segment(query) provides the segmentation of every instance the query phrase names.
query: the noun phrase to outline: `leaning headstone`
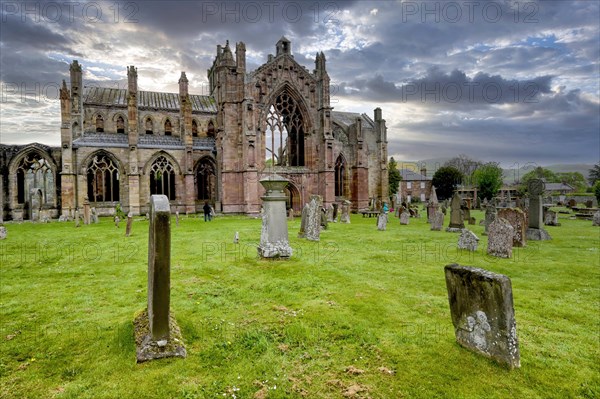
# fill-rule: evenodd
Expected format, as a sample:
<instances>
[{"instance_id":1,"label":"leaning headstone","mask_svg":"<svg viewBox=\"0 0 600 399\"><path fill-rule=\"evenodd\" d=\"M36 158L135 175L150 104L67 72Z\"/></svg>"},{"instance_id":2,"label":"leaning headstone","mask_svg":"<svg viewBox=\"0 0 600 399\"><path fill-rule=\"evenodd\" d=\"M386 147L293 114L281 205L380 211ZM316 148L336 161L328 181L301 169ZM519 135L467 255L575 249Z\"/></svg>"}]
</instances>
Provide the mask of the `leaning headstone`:
<instances>
[{"instance_id":1,"label":"leaning headstone","mask_svg":"<svg viewBox=\"0 0 600 399\"><path fill-rule=\"evenodd\" d=\"M410 218L408 213L407 212L403 212L400 216L400 224L403 225L407 225L409 224L409 220Z\"/></svg>"},{"instance_id":2,"label":"leaning headstone","mask_svg":"<svg viewBox=\"0 0 600 399\"><path fill-rule=\"evenodd\" d=\"M431 223L431 230L434 231L441 231L443 227L444 221L444 213L439 210L437 211L436 211L432 218Z\"/></svg>"},{"instance_id":3,"label":"leaning headstone","mask_svg":"<svg viewBox=\"0 0 600 399\"><path fill-rule=\"evenodd\" d=\"M526 247L526 218L524 213L521 209L517 208L502 208L498 210L497 217L502 218L506 220L510 223L513 228L513 247Z\"/></svg>"},{"instance_id":4,"label":"leaning headstone","mask_svg":"<svg viewBox=\"0 0 600 399\"><path fill-rule=\"evenodd\" d=\"M461 200L459 195L456 191L452 198L451 204L450 217L450 222L448 227L445 231L452 232L460 232L464 228L463 213L461 209Z\"/></svg>"},{"instance_id":5,"label":"leaning headstone","mask_svg":"<svg viewBox=\"0 0 600 399\"><path fill-rule=\"evenodd\" d=\"M307 221L305 232L305 238L312 241L320 241L321 212L321 205L322 197L319 195L311 195L308 212Z\"/></svg>"},{"instance_id":6,"label":"leaning headstone","mask_svg":"<svg viewBox=\"0 0 600 399\"><path fill-rule=\"evenodd\" d=\"M115 216L114 219L114 223L116 228L119 228L120 218L117 216Z\"/></svg>"},{"instance_id":7,"label":"leaning headstone","mask_svg":"<svg viewBox=\"0 0 600 399\"><path fill-rule=\"evenodd\" d=\"M449 304L456 340L460 345L474 352L478 353L512 369L520 367L520 352L516 328L511 281L507 276L490 272L483 269L455 264L445 266L445 273Z\"/></svg>"},{"instance_id":8,"label":"leaning headstone","mask_svg":"<svg viewBox=\"0 0 600 399\"><path fill-rule=\"evenodd\" d=\"M474 233L467 229L463 229L459 237L458 244L458 249L465 249L471 251L476 251L478 246L479 239Z\"/></svg>"},{"instance_id":9,"label":"leaning headstone","mask_svg":"<svg viewBox=\"0 0 600 399\"><path fill-rule=\"evenodd\" d=\"M133 216L132 212L129 212L127 216L126 229L126 231L125 236L128 237L130 236L132 227L133 220Z\"/></svg>"},{"instance_id":10,"label":"leaning headstone","mask_svg":"<svg viewBox=\"0 0 600 399\"><path fill-rule=\"evenodd\" d=\"M148 294L147 311L139 315L134 321L138 363L150 360L168 357L187 357L179 329L174 318L170 313L170 267L171 245L170 218L170 207L168 198L164 195L152 195L150 199L150 213L148 255Z\"/></svg>"},{"instance_id":11,"label":"leaning headstone","mask_svg":"<svg viewBox=\"0 0 600 399\"><path fill-rule=\"evenodd\" d=\"M514 230L511 224L507 220L497 217L490 225L488 229L488 242L487 253L493 256L503 258L512 258L512 253Z\"/></svg>"},{"instance_id":12,"label":"leaning headstone","mask_svg":"<svg viewBox=\"0 0 600 399\"><path fill-rule=\"evenodd\" d=\"M90 209L90 205L88 197L87 196L84 198L83 207L83 215L84 225L89 225L90 223L91 218Z\"/></svg>"},{"instance_id":13,"label":"leaning headstone","mask_svg":"<svg viewBox=\"0 0 600 399\"><path fill-rule=\"evenodd\" d=\"M540 179L531 179L528 184L528 189L530 197L529 204L529 211L528 216L529 220L526 235L527 239L540 241L541 240L551 240L551 238L547 231L542 228L543 219L542 196L545 190L545 183Z\"/></svg>"},{"instance_id":14,"label":"leaning headstone","mask_svg":"<svg viewBox=\"0 0 600 399\"><path fill-rule=\"evenodd\" d=\"M7 230L5 226L0 226L0 240L6 239L7 237Z\"/></svg>"},{"instance_id":15,"label":"leaning headstone","mask_svg":"<svg viewBox=\"0 0 600 399\"><path fill-rule=\"evenodd\" d=\"M298 238L305 238L306 236L306 227L308 219L309 209L309 205L307 202L303 208L301 214L301 221L300 230L298 234Z\"/></svg>"},{"instance_id":16,"label":"leaning headstone","mask_svg":"<svg viewBox=\"0 0 600 399\"><path fill-rule=\"evenodd\" d=\"M386 229L388 218L388 217L387 213L382 212L378 214L377 225L378 230L383 231L387 230Z\"/></svg>"},{"instance_id":17,"label":"leaning headstone","mask_svg":"<svg viewBox=\"0 0 600 399\"><path fill-rule=\"evenodd\" d=\"M342 204L340 222L343 223L350 223L350 217L349 213L350 207L351 202L347 200L344 200Z\"/></svg>"},{"instance_id":18,"label":"leaning headstone","mask_svg":"<svg viewBox=\"0 0 600 399\"><path fill-rule=\"evenodd\" d=\"M558 221L558 213L550 210L548 210L545 215L544 220L544 224L550 226L560 226L560 224Z\"/></svg>"},{"instance_id":19,"label":"leaning headstone","mask_svg":"<svg viewBox=\"0 0 600 399\"><path fill-rule=\"evenodd\" d=\"M286 217L286 196L284 190L290 181L276 174L272 174L267 177L260 180L261 185L265 188L265 195L261 197L263 204L262 226L260 243L257 249L260 257L267 258L289 258L292 254L292 249L289 244L288 233L288 227Z\"/></svg>"},{"instance_id":20,"label":"leaning headstone","mask_svg":"<svg viewBox=\"0 0 600 399\"><path fill-rule=\"evenodd\" d=\"M593 221L592 226L600 226L600 210L596 212L595 212L593 216L592 223Z\"/></svg>"}]
</instances>

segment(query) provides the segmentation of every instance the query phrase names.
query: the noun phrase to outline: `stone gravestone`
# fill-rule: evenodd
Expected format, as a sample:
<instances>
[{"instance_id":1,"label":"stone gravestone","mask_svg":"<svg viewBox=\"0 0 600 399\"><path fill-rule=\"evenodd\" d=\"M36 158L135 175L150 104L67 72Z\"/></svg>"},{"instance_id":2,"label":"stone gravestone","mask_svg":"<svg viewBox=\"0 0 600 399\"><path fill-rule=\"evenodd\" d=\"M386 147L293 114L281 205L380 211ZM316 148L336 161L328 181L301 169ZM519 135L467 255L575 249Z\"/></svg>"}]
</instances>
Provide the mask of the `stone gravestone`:
<instances>
[{"instance_id":1,"label":"stone gravestone","mask_svg":"<svg viewBox=\"0 0 600 399\"><path fill-rule=\"evenodd\" d=\"M400 216L400 224L403 225L407 225L409 224L409 220L410 218L408 212L403 212Z\"/></svg>"},{"instance_id":2,"label":"stone gravestone","mask_svg":"<svg viewBox=\"0 0 600 399\"><path fill-rule=\"evenodd\" d=\"M431 224L431 220L437 211L439 207L439 203L437 197L436 189L435 186L432 186L428 203L427 204L427 221Z\"/></svg>"},{"instance_id":3,"label":"stone gravestone","mask_svg":"<svg viewBox=\"0 0 600 399\"><path fill-rule=\"evenodd\" d=\"M448 227L445 231L452 232L460 232L465 227L464 224L462 212L461 207L461 200L459 195L456 191L452 198L451 204L450 217L450 222Z\"/></svg>"},{"instance_id":4,"label":"stone gravestone","mask_svg":"<svg viewBox=\"0 0 600 399\"><path fill-rule=\"evenodd\" d=\"M379 214L377 220L377 229L380 231L385 231L387 226L388 217L387 213L382 212L380 213Z\"/></svg>"},{"instance_id":5,"label":"stone gravestone","mask_svg":"<svg viewBox=\"0 0 600 399\"><path fill-rule=\"evenodd\" d=\"M127 216L126 229L126 231L125 236L128 237L130 236L132 227L133 220L133 216L132 212L129 212Z\"/></svg>"},{"instance_id":6,"label":"stone gravestone","mask_svg":"<svg viewBox=\"0 0 600 399\"><path fill-rule=\"evenodd\" d=\"M479 239L474 233L467 229L463 229L459 237L458 244L458 249L465 249L471 251L476 251L478 246Z\"/></svg>"},{"instance_id":7,"label":"stone gravestone","mask_svg":"<svg viewBox=\"0 0 600 399\"><path fill-rule=\"evenodd\" d=\"M139 315L134 321L138 363L150 360L168 357L187 357L179 329L174 318L170 314L170 259L171 251L170 206L168 198L164 195L150 195L150 213L148 255L148 292L147 311Z\"/></svg>"},{"instance_id":8,"label":"stone gravestone","mask_svg":"<svg viewBox=\"0 0 600 399\"><path fill-rule=\"evenodd\" d=\"M42 193L39 188L35 188L30 191L30 220L34 222L39 221L41 216L42 197Z\"/></svg>"},{"instance_id":9,"label":"stone gravestone","mask_svg":"<svg viewBox=\"0 0 600 399\"><path fill-rule=\"evenodd\" d=\"M311 195L309 206L305 231L305 238L312 241L320 241L321 210L322 197L319 195Z\"/></svg>"},{"instance_id":10,"label":"stone gravestone","mask_svg":"<svg viewBox=\"0 0 600 399\"><path fill-rule=\"evenodd\" d=\"M332 216L334 224L335 223L337 223L338 211L338 205L339 204L336 203L332 204L333 212Z\"/></svg>"},{"instance_id":11,"label":"stone gravestone","mask_svg":"<svg viewBox=\"0 0 600 399\"><path fill-rule=\"evenodd\" d=\"M286 217L286 201L287 197L284 190L290 181L276 174L272 174L267 177L260 180L261 185L265 188L265 195L261 197L263 204L262 226L260 243L257 249L260 257L267 258L289 258L292 254L292 249L289 244L288 229Z\"/></svg>"},{"instance_id":12,"label":"stone gravestone","mask_svg":"<svg viewBox=\"0 0 600 399\"><path fill-rule=\"evenodd\" d=\"M466 219L467 223L471 224L471 219L470 208L467 201L464 201L461 206L463 222L463 224Z\"/></svg>"},{"instance_id":13,"label":"stone gravestone","mask_svg":"<svg viewBox=\"0 0 600 399\"><path fill-rule=\"evenodd\" d=\"M233 243L235 244L239 244L239 232L236 231L234 236Z\"/></svg>"},{"instance_id":14,"label":"stone gravestone","mask_svg":"<svg viewBox=\"0 0 600 399\"><path fill-rule=\"evenodd\" d=\"M7 237L7 230L5 226L0 226L0 240L6 239Z\"/></svg>"},{"instance_id":15,"label":"stone gravestone","mask_svg":"<svg viewBox=\"0 0 600 399\"><path fill-rule=\"evenodd\" d=\"M179 225L179 211L177 211L175 212L176 216L176 227L180 226Z\"/></svg>"},{"instance_id":16,"label":"stone gravestone","mask_svg":"<svg viewBox=\"0 0 600 399\"><path fill-rule=\"evenodd\" d=\"M596 212L595 212L593 216L592 222L592 226L600 226L600 210Z\"/></svg>"},{"instance_id":17,"label":"stone gravestone","mask_svg":"<svg viewBox=\"0 0 600 399\"><path fill-rule=\"evenodd\" d=\"M334 220L333 216L334 212L333 206L331 204L327 209L327 222L333 222Z\"/></svg>"},{"instance_id":18,"label":"stone gravestone","mask_svg":"<svg viewBox=\"0 0 600 399\"><path fill-rule=\"evenodd\" d=\"M550 226L560 226L560 224L558 221L558 213L550 210L548 210L545 215L544 220L544 224Z\"/></svg>"},{"instance_id":19,"label":"stone gravestone","mask_svg":"<svg viewBox=\"0 0 600 399\"><path fill-rule=\"evenodd\" d=\"M87 196L84 198L83 207L83 213L84 225L89 225L90 223L91 218L90 209L90 205L88 197Z\"/></svg>"},{"instance_id":20,"label":"stone gravestone","mask_svg":"<svg viewBox=\"0 0 600 399\"><path fill-rule=\"evenodd\" d=\"M506 220L510 223L513 228L513 247L526 247L526 217L523 211L518 208L500 208L497 213L497 217L502 218Z\"/></svg>"},{"instance_id":21,"label":"stone gravestone","mask_svg":"<svg viewBox=\"0 0 600 399\"><path fill-rule=\"evenodd\" d=\"M350 223L350 214L349 216L350 206L351 202L347 200L344 200L342 204L340 222L343 223Z\"/></svg>"},{"instance_id":22,"label":"stone gravestone","mask_svg":"<svg viewBox=\"0 0 600 399\"><path fill-rule=\"evenodd\" d=\"M325 230L329 229L328 228L328 212L325 208L321 208L321 217L320 226Z\"/></svg>"},{"instance_id":23,"label":"stone gravestone","mask_svg":"<svg viewBox=\"0 0 600 399\"><path fill-rule=\"evenodd\" d=\"M441 231L443 227L444 221L444 213L439 210L437 211L436 211L432 218L431 223L431 230L434 231Z\"/></svg>"},{"instance_id":24,"label":"stone gravestone","mask_svg":"<svg viewBox=\"0 0 600 399\"><path fill-rule=\"evenodd\" d=\"M294 220L294 212L293 208L289 208L287 211L287 216L288 220Z\"/></svg>"},{"instance_id":25,"label":"stone gravestone","mask_svg":"<svg viewBox=\"0 0 600 399\"><path fill-rule=\"evenodd\" d=\"M301 221L300 230L298 234L298 238L305 238L306 234L306 227L308 219L309 209L309 204L305 204L305 205L302 210L301 215Z\"/></svg>"},{"instance_id":26,"label":"stone gravestone","mask_svg":"<svg viewBox=\"0 0 600 399\"><path fill-rule=\"evenodd\" d=\"M456 340L460 345L474 352L478 353L512 369L520 367L520 354L514 310L511 281L507 276L490 272L483 269L455 264L445 265L445 273L449 304Z\"/></svg>"},{"instance_id":27,"label":"stone gravestone","mask_svg":"<svg viewBox=\"0 0 600 399\"><path fill-rule=\"evenodd\" d=\"M96 224L100 222L99 221L96 209L97 208L93 207L91 209L91 219L92 223Z\"/></svg>"},{"instance_id":28,"label":"stone gravestone","mask_svg":"<svg viewBox=\"0 0 600 399\"><path fill-rule=\"evenodd\" d=\"M540 179L534 179L529 181L528 185L528 189L530 197L529 202L529 212L528 216L529 220L526 235L527 239L539 241L542 240L550 240L551 238L549 234L542 227L543 219L542 198L545 188L544 182Z\"/></svg>"},{"instance_id":29,"label":"stone gravestone","mask_svg":"<svg viewBox=\"0 0 600 399\"><path fill-rule=\"evenodd\" d=\"M511 224L507 220L497 217L490 225L488 229L488 235L489 233L488 242L487 253L492 256L504 258L512 258L512 253L514 230Z\"/></svg>"},{"instance_id":30,"label":"stone gravestone","mask_svg":"<svg viewBox=\"0 0 600 399\"><path fill-rule=\"evenodd\" d=\"M115 216L114 219L114 223L116 228L119 228L120 218L117 216Z\"/></svg>"},{"instance_id":31,"label":"stone gravestone","mask_svg":"<svg viewBox=\"0 0 600 399\"><path fill-rule=\"evenodd\" d=\"M79 211L77 208L74 213L75 228L76 227L80 227L80 218Z\"/></svg>"},{"instance_id":32,"label":"stone gravestone","mask_svg":"<svg viewBox=\"0 0 600 399\"><path fill-rule=\"evenodd\" d=\"M494 200L493 200L488 203L486 203L485 208L484 233L483 231L482 235L487 235L488 233L489 226L497 217L497 211Z\"/></svg>"}]
</instances>

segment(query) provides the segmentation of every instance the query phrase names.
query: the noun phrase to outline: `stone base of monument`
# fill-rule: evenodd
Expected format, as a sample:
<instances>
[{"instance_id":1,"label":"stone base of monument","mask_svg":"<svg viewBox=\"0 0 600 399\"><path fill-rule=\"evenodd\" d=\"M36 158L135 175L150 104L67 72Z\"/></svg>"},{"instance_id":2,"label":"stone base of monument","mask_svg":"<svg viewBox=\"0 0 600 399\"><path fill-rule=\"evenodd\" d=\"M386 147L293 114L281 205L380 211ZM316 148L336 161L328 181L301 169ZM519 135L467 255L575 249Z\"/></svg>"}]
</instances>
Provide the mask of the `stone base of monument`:
<instances>
[{"instance_id":1,"label":"stone base of monument","mask_svg":"<svg viewBox=\"0 0 600 399\"><path fill-rule=\"evenodd\" d=\"M527 240L540 241L546 240L550 240L552 239L548 232L546 230L542 229L531 228L527 228L526 235Z\"/></svg>"},{"instance_id":2,"label":"stone base of monument","mask_svg":"<svg viewBox=\"0 0 600 399\"><path fill-rule=\"evenodd\" d=\"M453 227L447 227L445 231L447 232L460 233L461 233L463 228Z\"/></svg>"},{"instance_id":3,"label":"stone base of monument","mask_svg":"<svg viewBox=\"0 0 600 399\"><path fill-rule=\"evenodd\" d=\"M264 258L288 258L292 256L292 249L287 241L283 242L270 243L266 243L262 244L257 248L258 252L258 255Z\"/></svg>"},{"instance_id":4,"label":"stone base of monument","mask_svg":"<svg viewBox=\"0 0 600 399\"><path fill-rule=\"evenodd\" d=\"M135 316L133 323L134 325L134 334L136 345L136 359L137 363L164 358L175 357L185 358L187 354L183 341L180 329L178 326L174 317L170 314L169 321L170 339L162 341L153 341L150 334L148 312L145 310Z\"/></svg>"}]
</instances>

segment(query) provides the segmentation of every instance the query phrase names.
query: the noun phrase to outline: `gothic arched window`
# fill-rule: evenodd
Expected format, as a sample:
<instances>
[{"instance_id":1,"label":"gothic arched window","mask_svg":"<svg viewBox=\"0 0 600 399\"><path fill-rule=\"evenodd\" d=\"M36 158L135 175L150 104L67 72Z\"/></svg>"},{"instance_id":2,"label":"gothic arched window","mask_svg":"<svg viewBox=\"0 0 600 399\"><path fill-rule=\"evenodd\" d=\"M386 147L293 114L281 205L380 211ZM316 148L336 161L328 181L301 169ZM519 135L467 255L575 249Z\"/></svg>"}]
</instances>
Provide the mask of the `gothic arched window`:
<instances>
[{"instance_id":1,"label":"gothic arched window","mask_svg":"<svg viewBox=\"0 0 600 399\"><path fill-rule=\"evenodd\" d=\"M24 157L20 162L17 168L17 199L19 204L23 204L28 201L32 189L40 189L42 192L42 200L43 204L53 204L55 195L55 185L54 174L48 161L36 152L31 152Z\"/></svg>"},{"instance_id":2,"label":"gothic arched window","mask_svg":"<svg viewBox=\"0 0 600 399\"><path fill-rule=\"evenodd\" d=\"M282 93L276 99L274 104L270 106L266 122L265 139L267 162L271 161L273 165L288 166L304 166L304 127L303 118L298 106L291 96L286 93Z\"/></svg>"},{"instance_id":3,"label":"gothic arched window","mask_svg":"<svg viewBox=\"0 0 600 399\"><path fill-rule=\"evenodd\" d=\"M166 136L171 136L172 134L172 127L171 122L168 118L165 122L164 127L164 131Z\"/></svg>"},{"instance_id":4,"label":"gothic arched window","mask_svg":"<svg viewBox=\"0 0 600 399\"><path fill-rule=\"evenodd\" d=\"M214 125L212 121L209 121L207 129L207 136L210 137L215 137L215 130Z\"/></svg>"},{"instance_id":5,"label":"gothic arched window","mask_svg":"<svg viewBox=\"0 0 600 399\"><path fill-rule=\"evenodd\" d=\"M145 130L146 134L153 134L153 124L152 119L148 117L145 122Z\"/></svg>"},{"instance_id":6,"label":"gothic arched window","mask_svg":"<svg viewBox=\"0 0 600 399\"><path fill-rule=\"evenodd\" d=\"M214 166L212 162L208 159L204 159L199 162L196 173L197 195L197 200L208 200L213 201L215 197L216 185L216 174Z\"/></svg>"},{"instance_id":7,"label":"gothic arched window","mask_svg":"<svg viewBox=\"0 0 600 399\"><path fill-rule=\"evenodd\" d=\"M336 160L335 169L335 196L345 196L345 188L344 190L345 182L345 178L346 166L345 161L341 153Z\"/></svg>"},{"instance_id":8,"label":"gothic arched window","mask_svg":"<svg viewBox=\"0 0 600 399\"><path fill-rule=\"evenodd\" d=\"M125 131L124 120L122 116L118 116L116 123L117 131L117 133L125 133Z\"/></svg>"},{"instance_id":9,"label":"gothic arched window","mask_svg":"<svg viewBox=\"0 0 600 399\"><path fill-rule=\"evenodd\" d=\"M192 124L192 136L194 137L198 137L198 125L195 119L194 121L193 119Z\"/></svg>"},{"instance_id":10,"label":"gothic arched window","mask_svg":"<svg viewBox=\"0 0 600 399\"><path fill-rule=\"evenodd\" d=\"M162 194L167 196L169 200L176 200L175 185L175 170L173 166L165 156L159 156L153 163L150 169L150 194Z\"/></svg>"},{"instance_id":11,"label":"gothic arched window","mask_svg":"<svg viewBox=\"0 0 600 399\"><path fill-rule=\"evenodd\" d=\"M114 161L106 154L96 154L91 160L87 168L87 196L91 202L115 202L119 201L119 174L118 167Z\"/></svg>"},{"instance_id":12,"label":"gothic arched window","mask_svg":"<svg viewBox=\"0 0 600 399\"><path fill-rule=\"evenodd\" d=\"M104 121L102 116L101 115L97 115L95 120L96 132L104 132Z\"/></svg>"}]
</instances>

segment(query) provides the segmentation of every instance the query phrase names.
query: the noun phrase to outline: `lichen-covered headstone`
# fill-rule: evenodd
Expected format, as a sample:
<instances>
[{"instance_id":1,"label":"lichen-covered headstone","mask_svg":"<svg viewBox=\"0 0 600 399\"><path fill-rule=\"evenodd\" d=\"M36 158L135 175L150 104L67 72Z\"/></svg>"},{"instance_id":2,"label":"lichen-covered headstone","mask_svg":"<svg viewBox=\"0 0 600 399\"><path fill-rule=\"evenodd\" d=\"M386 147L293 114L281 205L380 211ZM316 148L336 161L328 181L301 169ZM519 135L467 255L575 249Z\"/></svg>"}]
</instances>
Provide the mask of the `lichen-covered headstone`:
<instances>
[{"instance_id":1,"label":"lichen-covered headstone","mask_svg":"<svg viewBox=\"0 0 600 399\"><path fill-rule=\"evenodd\" d=\"M596 212L595 212L593 216L592 222L592 226L600 226L600 210Z\"/></svg>"},{"instance_id":2,"label":"lichen-covered headstone","mask_svg":"<svg viewBox=\"0 0 600 399\"><path fill-rule=\"evenodd\" d=\"M5 226L0 226L0 240L6 239L7 237L7 230Z\"/></svg>"},{"instance_id":3,"label":"lichen-covered headstone","mask_svg":"<svg viewBox=\"0 0 600 399\"><path fill-rule=\"evenodd\" d=\"M450 215L450 222L448 227L445 231L452 232L460 232L464 227L463 213L461 209L461 199L458 193L456 191L452 198L451 204Z\"/></svg>"},{"instance_id":4,"label":"lichen-covered headstone","mask_svg":"<svg viewBox=\"0 0 600 399\"><path fill-rule=\"evenodd\" d=\"M305 238L306 236L306 227L308 219L309 209L309 204L305 204L305 205L302 210L301 215L301 221L300 230L298 233L298 238Z\"/></svg>"},{"instance_id":5,"label":"lichen-covered headstone","mask_svg":"<svg viewBox=\"0 0 600 399\"><path fill-rule=\"evenodd\" d=\"M167 357L186 357L186 351L180 336L179 330L173 317L170 317L170 265L171 243L170 218L171 219L169 199L164 195L150 195L150 213L148 251L148 289L147 312L140 315L134 320L135 333L137 350L137 363Z\"/></svg>"},{"instance_id":6,"label":"lichen-covered headstone","mask_svg":"<svg viewBox=\"0 0 600 399\"><path fill-rule=\"evenodd\" d=\"M544 224L550 226L560 226L560 224L558 221L558 213L554 211L548 210L545 215L544 219Z\"/></svg>"},{"instance_id":7,"label":"lichen-covered headstone","mask_svg":"<svg viewBox=\"0 0 600 399\"><path fill-rule=\"evenodd\" d=\"M512 258L512 253L514 230L511 224L507 220L497 217L490 225L488 231L488 242L487 253L492 256L504 258Z\"/></svg>"},{"instance_id":8,"label":"lichen-covered headstone","mask_svg":"<svg viewBox=\"0 0 600 399\"><path fill-rule=\"evenodd\" d=\"M337 223L338 211L338 205L339 204L336 203L332 204L332 206L333 211L332 212L332 218L334 223Z\"/></svg>"},{"instance_id":9,"label":"lichen-covered headstone","mask_svg":"<svg viewBox=\"0 0 600 399\"><path fill-rule=\"evenodd\" d=\"M439 203L438 200L435 186L432 186L431 189L429 200L427 204L427 214L428 222L431 223L431 219L433 218L439 207Z\"/></svg>"},{"instance_id":10,"label":"lichen-covered headstone","mask_svg":"<svg viewBox=\"0 0 600 399\"><path fill-rule=\"evenodd\" d=\"M311 241L320 241L321 211L321 205L322 197L319 195L311 195L311 199L309 203L308 213L306 226L305 231L305 238Z\"/></svg>"},{"instance_id":11,"label":"lichen-covered headstone","mask_svg":"<svg viewBox=\"0 0 600 399\"><path fill-rule=\"evenodd\" d=\"M328 229L328 223L329 221L328 216L328 212L325 208L321 208L321 217L320 224L324 231Z\"/></svg>"},{"instance_id":12,"label":"lichen-covered headstone","mask_svg":"<svg viewBox=\"0 0 600 399\"><path fill-rule=\"evenodd\" d=\"M444 221L444 214L441 210L437 210L433 216L431 222L431 230L434 231L441 231L443 227Z\"/></svg>"},{"instance_id":13,"label":"lichen-covered headstone","mask_svg":"<svg viewBox=\"0 0 600 399\"><path fill-rule=\"evenodd\" d=\"M344 200L342 204L341 209L340 223L350 223L350 217L349 213L350 207L351 202L347 200Z\"/></svg>"},{"instance_id":14,"label":"lichen-covered headstone","mask_svg":"<svg viewBox=\"0 0 600 399\"><path fill-rule=\"evenodd\" d=\"M474 233L467 229L463 229L459 237L458 244L458 249L465 249L471 251L476 251L478 246L479 239Z\"/></svg>"},{"instance_id":15,"label":"lichen-covered headstone","mask_svg":"<svg viewBox=\"0 0 600 399\"><path fill-rule=\"evenodd\" d=\"M119 228L120 218L117 216L115 216L114 219L114 223L116 228Z\"/></svg>"},{"instance_id":16,"label":"lichen-covered headstone","mask_svg":"<svg viewBox=\"0 0 600 399\"><path fill-rule=\"evenodd\" d=\"M91 209L91 219L92 223L96 224L99 223L99 220L96 209L97 208L93 207Z\"/></svg>"},{"instance_id":17,"label":"lichen-covered headstone","mask_svg":"<svg viewBox=\"0 0 600 399\"><path fill-rule=\"evenodd\" d=\"M235 244L239 244L239 232L235 232L233 242Z\"/></svg>"},{"instance_id":18,"label":"lichen-covered headstone","mask_svg":"<svg viewBox=\"0 0 600 399\"><path fill-rule=\"evenodd\" d=\"M387 213L383 213L383 212L379 214L377 220L377 229L380 231L385 231L387 226L388 217Z\"/></svg>"},{"instance_id":19,"label":"lichen-covered headstone","mask_svg":"<svg viewBox=\"0 0 600 399\"><path fill-rule=\"evenodd\" d=\"M409 223L409 218L410 220L409 213L407 212L403 212L400 216L400 224L403 225L408 225Z\"/></svg>"},{"instance_id":20,"label":"lichen-covered headstone","mask_svg":"<svg viewBox=\"0 0 600 399\"><path fill-rule=\"evenodd\" d=\"M495 204L493 200L489 203L486 202L488 201L484 201L485 205L485 213L484 230L483 235L487 235L488 233L489 226L497 217L497 210Z\"/></svg>"},{"instance_id":21,"label":"lichen-covered headstone","mask_svg":"<svg viewBox=\"0 0 600 399\"><path fill-rule=\"evenodd\" d=\"M520 354L513 303L512 287L510 279L504 275L493 273L483 269L455 264L445 265L445 273L449 304L456 340L460 345L472 351L492 359L512 369L520 367Z\"/></svg>"},{"instance_id":22,"label":"lichen-covered headstone","mask_svg":"<svg viewBox=\"0 0 600 399\"><path fill-rule=\"evenodd\" d=\"M545 190L545 183L540 179L533 179L528 182L528 190L530 197L529 204L528 223L528 227L526 231L526 235L527 239L540 241L541 240L551 240L551 238L547 231L542 228L543 224L543 204L542 195Z\"/></svg>"},{"instance_id":23,"label":"lichen-covered headstone","mask_svg":"<svg viewBox=\"0 0 600 399\"><path fill-rule=\"evenodd\" d=\"M526 218L525 214L521 209L517 208L500 208L497 213L497 217L502 218L506 220L510 223L513 228L513 247L526 247Z\"/></svg>"}]
</instances>

